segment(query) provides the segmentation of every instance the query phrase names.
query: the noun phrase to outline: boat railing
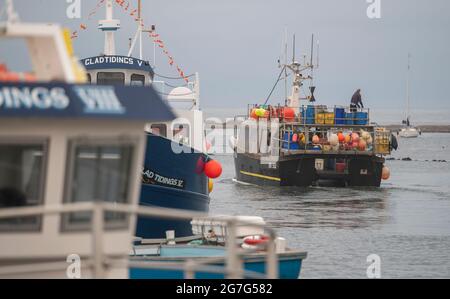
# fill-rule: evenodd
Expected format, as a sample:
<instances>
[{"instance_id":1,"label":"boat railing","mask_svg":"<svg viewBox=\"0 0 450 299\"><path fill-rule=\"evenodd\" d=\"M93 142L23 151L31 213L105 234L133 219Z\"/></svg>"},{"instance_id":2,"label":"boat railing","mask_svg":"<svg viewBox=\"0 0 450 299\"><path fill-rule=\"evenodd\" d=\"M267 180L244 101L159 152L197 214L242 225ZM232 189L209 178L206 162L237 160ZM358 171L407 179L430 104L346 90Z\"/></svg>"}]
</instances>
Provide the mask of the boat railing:
<instances>
[{"instance_id":1,"label":"boat railing","mask_svg":"<svg viewBox=\"0 0 450 299\"><path fill-rule=\"evenodd\" d=\"M306 125L302 123L294 122L284 122L280 124L280 137L275 140L279 145L280 150L285 153L297 153L307 151L318 154L349 154L372 155L386 155L390 154L391 132L382 127L371 126L343 125ZM341 134L344 140L335 139ZM352 140L354 133L359 141ZM333 140L332 135L335 135Z\"/></svg>"},{"instance_id":2,"label":"boat railing","mask_svg":"<svg viewBox=\"0 0 450 299\"><path fill-rule=\"evenodd\" d=\"M248 104L247 109L247 118L260 118L271 119L276 118L280 120L280 122L286 120L298 122L308 125L354 125L365 126L370 124L370 108L355 108L348 106L344 106L336 105L332 106L322 105L303 105L296 107L286 107L279 104L274 106L272 105ZM258 115L257 109L262 109L264 110L264 114ZM292 116L292 110L294 113Z\"/></svg>"},{"instance_id":3,"label":"boat railing","mask_svg":"<svg viewBox=\"0 0 450 299\"><path fill-rule=\"evenodd\" d=\"M197 218L207 217L205 213L174 209L145 206L136 206L127 204L98 201L94 202L83 202L58 205L48 205L25 207L13 207L0 209L0 219L15 218L40 215L61 215L76 212L92 212L91 232L92 236L92 256L82 263L93 269L93 278L104 278L108 267L118 267L123 261L108 258L105 254L103 237L105 226L105 212L123 213L134 216L151 217L178 220L189 220ZM227 278L242 278L246 277L261 278L258 274L243 270L242 255L253 251L237 247L237 228L241 226L263 227L269 237L266 247L266 278L274 279L278 277L278 260L275 243L276 231L263 224L248 222L232 216L226 217L220 216L219 220L227 224L226 245L226 257L218 259L209 259L189 260L182 262L165 264L134 260L128 261L128 267L157 268L164 267L184 271L185 278L195 278L195 272L203 270L207 272L221 273ZM67 268L67 263L57 263L38 264L0 266L0 275L8 275L20 273L30 273L58 269L63 270ZM225 261L225 268L211 265L218 260ZM208 219L215 219L209 215Z\"/></svg>"}]
</instances>

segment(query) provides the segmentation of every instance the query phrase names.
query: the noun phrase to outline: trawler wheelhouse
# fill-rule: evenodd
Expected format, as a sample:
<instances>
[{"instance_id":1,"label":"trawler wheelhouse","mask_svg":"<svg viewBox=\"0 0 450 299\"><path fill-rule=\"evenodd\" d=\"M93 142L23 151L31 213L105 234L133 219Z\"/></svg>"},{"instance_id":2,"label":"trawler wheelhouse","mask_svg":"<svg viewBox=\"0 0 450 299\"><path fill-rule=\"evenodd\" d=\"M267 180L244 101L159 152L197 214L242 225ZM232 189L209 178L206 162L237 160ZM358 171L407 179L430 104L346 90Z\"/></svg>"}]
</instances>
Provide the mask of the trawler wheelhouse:
<instances>
[{"instance_id":1,"label":"trawler wheelhouse","mask_svg":"<svg viewBox=\"0 0 450 299\"><path fill-rule=\"evenodd\" d=\"M99 56L86 58L81 61L87 71L88 83L100 85L120 85L143 86L149 85L153 82L154 72L149 62L132 57L115 55L113 56Z\"/></svg>"}]
</instances>

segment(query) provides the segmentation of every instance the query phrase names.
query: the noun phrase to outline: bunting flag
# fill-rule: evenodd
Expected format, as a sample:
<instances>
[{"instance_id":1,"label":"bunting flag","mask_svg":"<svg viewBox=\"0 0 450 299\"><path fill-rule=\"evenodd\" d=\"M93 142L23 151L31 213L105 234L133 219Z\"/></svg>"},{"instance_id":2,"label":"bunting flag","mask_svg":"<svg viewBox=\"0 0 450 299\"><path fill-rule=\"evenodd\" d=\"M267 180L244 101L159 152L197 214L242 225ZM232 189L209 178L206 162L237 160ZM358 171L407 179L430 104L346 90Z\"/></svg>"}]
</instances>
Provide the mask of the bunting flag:
<instances>
[{"instance_id":1,"label":"bunting flag","mask_svg":"<svg viewBox=\"0 0 450 299\"><path fill-rule=\"evenodd\" d=\"M158 47L162 49L163 54L165 54L168 60L169 65L175 67L180 77L187 83L189 82L188 78L178 64L175 63L173 56L171 56L159 34L153 31L149 32L149 36ZM139 20L140 19L136 16L138 10L132 7L130 0L115 0L115 3L134 19L135 22L140 22L141 27L144 27L144 23L143 19ZM97 12L100 7L104 4L106 0L99 0L96 5L91 11L88 15L88 20L90 20ZM71 39L78 38L78 31L76 30L71 33ZM79 30L85 30L88 28L86 24L81 23L79 26Z\"/></svg>"},{"instance_id":2,"label":"bunting flag","mask_svg":"<svg viewBox=\"0 0 450 299\"><path fill-rule=\"evenodd\" d=\"M89 20L97 13L99 8L104 4L105 0L99 0L96 4L96 5L90 12L87 19ZM73 31L70 38L73 39L78 38L78 33L77 31ZM82 23L82 24L79 25L79 29L84 30L88 29L87 28L87 25ZM124 1L126 0L122 0Z\"/></svg>"}]
</instances>

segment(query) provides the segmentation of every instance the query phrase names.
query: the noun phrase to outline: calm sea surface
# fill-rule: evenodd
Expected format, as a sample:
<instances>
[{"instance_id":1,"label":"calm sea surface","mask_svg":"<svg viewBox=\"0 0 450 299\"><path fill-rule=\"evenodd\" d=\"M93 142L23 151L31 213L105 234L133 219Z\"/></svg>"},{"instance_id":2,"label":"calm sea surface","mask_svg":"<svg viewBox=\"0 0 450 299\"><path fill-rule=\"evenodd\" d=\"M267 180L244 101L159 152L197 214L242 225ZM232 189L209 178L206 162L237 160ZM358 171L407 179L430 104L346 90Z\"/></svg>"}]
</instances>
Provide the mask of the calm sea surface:
<instances>
[{"instance_id":1,"label":"calm sea surface","mask_svg":"<svg viewBox=\"0 0 450 299\"><path fill-rule=\"evenodd\" d=\"M399 139L399 150L392 155L396 158L410 157L413 161L387 161L386 165L391 169L391 179L383 182L381 188L332 188L314 187L306 189L286 187L282 188L246 186L233 182L234 172L233 156L229 155L216 155L215 158L222 162L224 170L221 179L216 180L211 203L211 214L250 215L262 216L279 234L288 240L288 246L308 251L308 257L304 262L302 270L302 278L366 278L366 270L369 264L366 260L369 254L378 254L381 259L381 278L450 278L450 134L436 134L428 133L416 139ZM447 160L447 162L433 162L433 160Z\"/></svg>"}]
</instances>

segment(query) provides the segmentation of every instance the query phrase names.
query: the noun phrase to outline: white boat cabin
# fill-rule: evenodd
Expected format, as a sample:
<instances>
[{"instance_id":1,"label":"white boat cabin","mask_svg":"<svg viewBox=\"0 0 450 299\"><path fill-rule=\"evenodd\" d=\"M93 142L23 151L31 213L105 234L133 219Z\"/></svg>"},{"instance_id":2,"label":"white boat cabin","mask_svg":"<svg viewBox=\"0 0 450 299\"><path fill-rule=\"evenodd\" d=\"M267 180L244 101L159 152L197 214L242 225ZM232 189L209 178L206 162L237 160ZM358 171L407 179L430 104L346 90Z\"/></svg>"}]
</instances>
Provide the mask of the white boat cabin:
<instances>
[{"instance_id":1,"label":"white boat cabin","mask_svg":"<svg viewBox=\"0 0 450 299\"><path fill-rule=\"evenodd\" d=\"M115 55L105 55L94 57L86 58L81 61L87 71L88 82L92 84L103 85L122 85L141 86L154 85L156 88L162 86L159 90L160 95L174 108L177 118L170 122L156 122L148 123L146 127L146 131L181 143L190 147L198 151L206 151L205 147L203 129L203 114L199 107L199 79L197 73L194 82L190 82L183 86L173 88L170 92L166 93L164 88L169 85L163 81L154 81L155 74L149 62L132 57Z\"/></svg>"}]
</instances>

